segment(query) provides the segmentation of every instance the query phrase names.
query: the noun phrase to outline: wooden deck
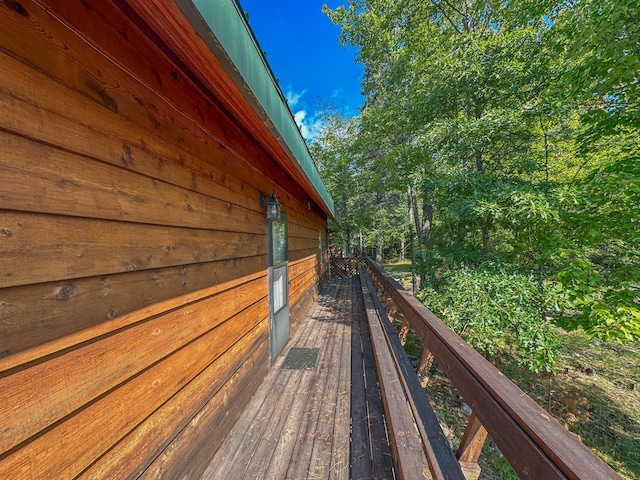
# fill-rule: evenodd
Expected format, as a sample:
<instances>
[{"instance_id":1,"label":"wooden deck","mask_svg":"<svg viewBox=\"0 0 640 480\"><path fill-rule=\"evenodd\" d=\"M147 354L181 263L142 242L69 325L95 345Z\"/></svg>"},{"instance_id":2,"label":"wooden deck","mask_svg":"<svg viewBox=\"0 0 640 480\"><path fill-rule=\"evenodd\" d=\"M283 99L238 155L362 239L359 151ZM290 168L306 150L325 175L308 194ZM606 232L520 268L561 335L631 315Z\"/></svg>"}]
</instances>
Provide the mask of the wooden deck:
<instances>
[{"instance_id":1,"label":"wooden deck","mask_svg":"<svg viewBox=\"0 0 640 480\"><path fill-rule=\"evenodd\" d=\"M334 278L316 302L244 411L240 419L222 444L202 478L207 479L330 479L362 479L393 478L391 454L386 438L381 399L376 380L370 341L357 278ZM318 356L315 368L300 369L294 364L288 368L285 359L292 348L301 349L317 349Z\"/></svg>"}]
</instances>

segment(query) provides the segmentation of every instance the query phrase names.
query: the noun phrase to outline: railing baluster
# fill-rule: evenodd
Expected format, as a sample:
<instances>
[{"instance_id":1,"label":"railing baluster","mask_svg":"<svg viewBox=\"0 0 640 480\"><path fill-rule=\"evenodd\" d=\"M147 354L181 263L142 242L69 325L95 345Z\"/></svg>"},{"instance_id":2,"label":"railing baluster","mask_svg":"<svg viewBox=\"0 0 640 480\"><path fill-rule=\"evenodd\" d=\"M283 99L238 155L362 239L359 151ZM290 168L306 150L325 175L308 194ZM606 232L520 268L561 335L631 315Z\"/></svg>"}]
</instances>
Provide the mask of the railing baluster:
<instances>
[{"instance_id":1,"label":"railing baluster","mask_svg":"<svg viewBox=\"0 0 640 480\"><path fill-rule=\"evenodd\" d=\"M422 352L418 367L417 372L416 372L422 388L426 388L429 381L429 373L435 359L435 357L429 349L425 346L422 351Z\"/></svg>"},{"instance_id":2,"label":"railing baluster","mask_svg":"<svg viewBox=\"0 0 640 480\"><path fill-rule=\"evenodd\" d=\"M406 343L406 339L410 329L410 325L409 321L405 318L403 317L401 325L398 334L400 338L401 344L404 346Z\"/></svg>"},{"instance_id":3,"label":"railing baluster","mask_svg":"<svg viewBox=\"0 0 640 480\"><path fill-rule=\"evenodd\" d=\"M470 416L458 449L456 456L459 461L466 480L477 480L480 474L480 468L478 464L478 460L485 442L487 435L487 431L478 419L473 411Z\"/></svg>"},{"instance_id":4,"label":"railing baluster","mask_svg":"<svg viewBox=\"0 0 640 480\"><path fill-rule=\"evenodd\" d=\"M387 311L387 314L392 321L396 319L396 314L398 313L398 309L396 304L394 303L396 302L391 301L391 303L390 307Z\"/></svg>"}]
</instances>

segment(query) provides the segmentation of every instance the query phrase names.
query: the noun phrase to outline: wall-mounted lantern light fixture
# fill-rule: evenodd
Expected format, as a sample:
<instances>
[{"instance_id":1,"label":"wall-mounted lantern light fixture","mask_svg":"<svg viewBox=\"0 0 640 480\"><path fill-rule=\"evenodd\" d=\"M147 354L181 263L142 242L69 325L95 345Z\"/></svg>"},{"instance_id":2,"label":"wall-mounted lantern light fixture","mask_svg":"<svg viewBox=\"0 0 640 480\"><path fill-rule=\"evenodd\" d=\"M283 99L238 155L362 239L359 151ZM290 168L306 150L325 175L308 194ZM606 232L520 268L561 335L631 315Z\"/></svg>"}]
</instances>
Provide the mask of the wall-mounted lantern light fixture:
<instances>
[{"instance_id":1,"label":"wall-mounted lantern light fixture","mask_svg":"<svg viewBox=\"0 0 640 480\"><path fill-rule=\"evenodd\" d=\"M270 195L266 194L260 193L260 205L267 205L267 212L266 216L267 220L280 220L281 216L281 206L274 192L274 193Z\"/></svg>"}]
</instances>

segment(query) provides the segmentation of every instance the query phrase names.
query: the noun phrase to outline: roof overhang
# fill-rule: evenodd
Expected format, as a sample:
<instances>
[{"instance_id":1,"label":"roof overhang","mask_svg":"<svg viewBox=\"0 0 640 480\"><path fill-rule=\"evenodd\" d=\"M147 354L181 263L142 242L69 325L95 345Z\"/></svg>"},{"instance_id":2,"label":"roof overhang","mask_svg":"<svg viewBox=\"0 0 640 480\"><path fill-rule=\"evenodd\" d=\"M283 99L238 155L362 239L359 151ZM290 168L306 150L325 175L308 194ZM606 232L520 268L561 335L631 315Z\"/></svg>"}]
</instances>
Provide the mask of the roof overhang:
<instances>
[{"instance_id":1,"label":"roof overhang","mask_svg":"<svg viewBox=\"0 0 640 480\"><path fill-rule=\"evenodd\" d=\"M175 0L175 4L150 2L146 0L128 0L130 5L155 31L163 40L217 97L224 107L261 145L264 149L320 208L330 217L337 221L337 216L333 202L322 180L281 90L249 25L242 9L236 0Z\"/></svg>"}]
</instances>

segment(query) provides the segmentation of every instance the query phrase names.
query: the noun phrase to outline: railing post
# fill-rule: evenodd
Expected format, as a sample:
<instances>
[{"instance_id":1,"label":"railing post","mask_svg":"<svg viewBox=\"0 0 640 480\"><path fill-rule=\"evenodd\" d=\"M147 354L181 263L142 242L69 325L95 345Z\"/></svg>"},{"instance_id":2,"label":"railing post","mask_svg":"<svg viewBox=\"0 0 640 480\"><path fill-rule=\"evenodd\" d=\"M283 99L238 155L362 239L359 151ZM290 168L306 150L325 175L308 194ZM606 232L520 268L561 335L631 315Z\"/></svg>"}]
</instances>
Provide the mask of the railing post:
<instances>
[{"instance_id":1,"label":"railing post","mask_svg":"<svg viewBox=\"0 0 640 480\"><path fill-rule=\"evenodd\" d=\"M478 464L478 460L487 436L487 431L477 418L473 411L470 416L456 455L466 479L467 480L478 480L481 468Z\"/></svg>"}]
</instances>

